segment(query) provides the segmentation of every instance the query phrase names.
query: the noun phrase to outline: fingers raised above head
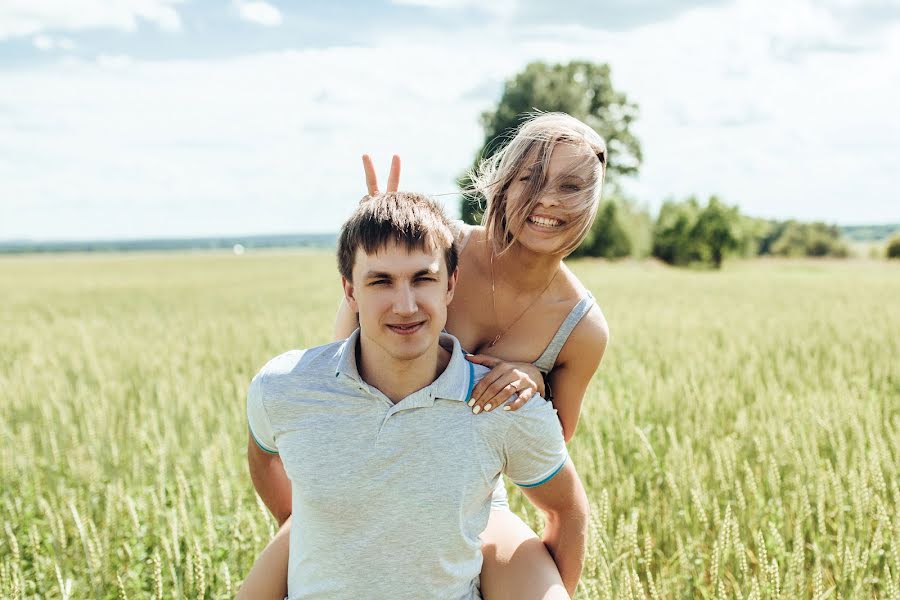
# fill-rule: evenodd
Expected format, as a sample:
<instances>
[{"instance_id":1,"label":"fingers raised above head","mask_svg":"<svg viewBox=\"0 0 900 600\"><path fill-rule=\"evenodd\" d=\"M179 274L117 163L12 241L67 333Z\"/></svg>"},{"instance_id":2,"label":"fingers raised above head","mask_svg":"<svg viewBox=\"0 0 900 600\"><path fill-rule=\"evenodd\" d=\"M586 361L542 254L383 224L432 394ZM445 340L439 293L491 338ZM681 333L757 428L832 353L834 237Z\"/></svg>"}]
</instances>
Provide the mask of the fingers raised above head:
<instances>
[{"instance_id":1,"label":"fingers raised above head","mask_svg":"<svg viewBox=\"0 0 900 600\"><path fill-rule=\"evenodd\" d=\"M368 194L370 197L379 194L377 181L377 177L372 159L368 154L364 154L362 157ZM399 175L399 166L398 168L398 177Z\"/></svg>"},{"instance_id":2,"label":"fingers raised above head","mask_svg":"<svg viewBox=\"0 0 900 600\"><path fill-rule=\"evenodd\" d=\"M390 173L388 178L386 191L390 193L398 191L401 167L401 161L399 155L393 155L391 165Z\"/></svg>"}]
</instances>

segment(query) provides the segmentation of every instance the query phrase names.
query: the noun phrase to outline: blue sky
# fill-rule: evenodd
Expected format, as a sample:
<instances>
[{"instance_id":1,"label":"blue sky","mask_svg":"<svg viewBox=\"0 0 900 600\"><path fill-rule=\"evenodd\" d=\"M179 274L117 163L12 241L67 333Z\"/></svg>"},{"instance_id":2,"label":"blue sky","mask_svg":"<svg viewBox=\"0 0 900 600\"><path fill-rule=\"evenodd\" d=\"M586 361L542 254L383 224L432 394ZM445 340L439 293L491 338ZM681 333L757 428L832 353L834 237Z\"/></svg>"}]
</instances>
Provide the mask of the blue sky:
<instances>
[{"instance_id":1,"label":"blue sky","mask_svg":"<svg viewBox=\"0 0 900 600\"><path fill-rule=\"evenodd\" d=\"M637 1L439 0L259 2L194 0L4 0L0 5L0 239L76 239L335 231L364 191L359 155L371 152L384 171L394 151L404 158L402 187L435 194L453 194L455 176L469 164L482 139L478 116L497 102L504 82L531 60L563 61L583 59L610 63L615 85L641 106L636 130L646 155L640 176L625 184L630 194L654 210L665 198L716 193L750 215L850 223L900 222L900 118L900 4L895 0L643 0ZM456 211L455 196L446 195L448 210Z\"/></svg>"}]
</instances>

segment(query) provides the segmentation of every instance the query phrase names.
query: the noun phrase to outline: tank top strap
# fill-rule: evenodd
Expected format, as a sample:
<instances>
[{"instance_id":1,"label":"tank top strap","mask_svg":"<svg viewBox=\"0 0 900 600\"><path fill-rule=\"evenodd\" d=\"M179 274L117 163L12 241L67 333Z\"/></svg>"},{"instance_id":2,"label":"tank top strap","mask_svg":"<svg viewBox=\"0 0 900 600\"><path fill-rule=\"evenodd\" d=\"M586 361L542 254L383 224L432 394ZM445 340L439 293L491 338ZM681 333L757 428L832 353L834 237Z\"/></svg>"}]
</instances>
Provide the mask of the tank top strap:
<instances>
[{"instance_id":1,"label":"tank top strap","mask_svg":"<svg viewBox=\"0 0 900 600\"><path fill-rule=\"evenodd\" d=\"M468 242L474 228L474 227L460 220L456 222L457 232L456 240L457 246L457 254L461 255Z\"/></svg>"},{"instance_id":2,"label":"tank top strap","mask_svg":"<svg viewBox=\"0 0 900 600\"><path fill-rule=\"evenodd\" d=\"M544 374L548 373L554 366L561 350L570 335L579 322L590 310L594 303L594 298L589 291L572 309L563 322L540 357L533 363Z\"/></svg>"}]
</instances>

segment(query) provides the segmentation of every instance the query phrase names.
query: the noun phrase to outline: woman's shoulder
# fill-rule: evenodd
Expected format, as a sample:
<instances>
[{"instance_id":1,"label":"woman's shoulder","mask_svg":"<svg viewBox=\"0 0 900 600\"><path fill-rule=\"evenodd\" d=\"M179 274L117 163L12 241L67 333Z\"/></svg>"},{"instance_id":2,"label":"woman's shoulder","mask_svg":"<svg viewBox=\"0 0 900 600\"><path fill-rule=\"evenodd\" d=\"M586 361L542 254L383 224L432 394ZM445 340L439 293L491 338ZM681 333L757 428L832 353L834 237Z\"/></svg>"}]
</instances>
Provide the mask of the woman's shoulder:
<instances>
[{"instance_id":1,"label":"woman's shoulder","mask_svg":"<svg viewBox=\"0 0 900 600\"><path fill-rule=\"evenodd\" d=\"M589 297L593 299L593 294L568 267L564 262L560 263L561 275L560 279L561 281L560 292L562 301L573 303Z\"/></svg>"},{"instance_id":2,"label":"woman's shoulder","mask_svg":"<svg viewBox=\"0 0 900 600\"><path fill-rule=\"evenodd\" d=\"M599 305L594 302L577 324L572 331L558 358L558 364L574 361L590 365L590 370L595 370L599 364L604 354L609 341L610 333L609 325Z\"/></svg>"},{"instance_id":3,"label":"woman's shoulder","mask_svg":"<svg viewBox=\"0 0 900 600\"><path fill-rule=\"evenodd\" d=\"M467 224L462 221L455 221L454 225L456 229L456 237L455 239L460 258L461 265L464 262L469 265L473 265L475 260L480 253L472 251L472 248L482 245L485 239L484 226Z\"/></svg>"},{"instance_id":4,"label":"woman's shoulder","mask_svg":"<svg viewBox=\"0 0 900 600\"><path fill-rule=\"evenodd\" d=\"M483 240L484 234L484 227L480 225L473 225L457 219L451 222L455 235L458 241L462 238L467 238L471 236L476 235Z\"/></svg>"},{"instance_id":5,"label":"woman's shoulder","mask_svg":"<svg viewBox=\"0 0 900 600\"><path fill-rule=\"evenodd\" d=\"M573 306L572 311L578 310L582 314L562 350L559 358L561 362L577 355L590 361L599 360L602 356L609 338L609 326L595 296L563 262L561 266L564 276L563 293L565 297L565 301Z\"/></svg>"}]
</instances>

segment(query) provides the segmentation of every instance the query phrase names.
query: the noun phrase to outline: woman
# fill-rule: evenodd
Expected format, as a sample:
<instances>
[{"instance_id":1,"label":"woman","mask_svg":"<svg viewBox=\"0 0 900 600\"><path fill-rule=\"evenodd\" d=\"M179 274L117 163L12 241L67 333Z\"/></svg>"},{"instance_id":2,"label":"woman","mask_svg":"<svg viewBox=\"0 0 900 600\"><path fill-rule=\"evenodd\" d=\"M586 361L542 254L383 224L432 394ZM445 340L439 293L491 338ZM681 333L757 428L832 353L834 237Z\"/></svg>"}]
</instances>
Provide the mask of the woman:
<instances>
[{"instance_id":1,"label":"woman","mask_svg":"<svg viewBox=\"0 0 900 600\"><path fill-rule=\"evenodd\" d=\"M493 369L474 387L470 404L474 412L518 409L536 390L553 401L567 442L576 430L584 393L603 356L608 339L608 326L592 296L561 261L583 241L597 212L605 169L606 148L598 133L565 113L538 114L523 124L508 145L472 172L473 190L483 195L487 202L482 227L462 226L459 236L460 273L453 302L449 306L446 327L472 355L468 359ZM554 561L532 530L509 509L502 481L494 493L490 519L482 538L484 557L481 579L481 593L486 600L568 597ZM285 596L289 520L254 565L238 597L281 599ZM353 314L342 304L336 323L336 339L347 337L357 325ZM369 195L379 193L371 161L364 156ZM395 191L399 178L399 162L395 156L387 191ZM513 393L519 397L507 402Z\"/></svg>"}]
</instances>

